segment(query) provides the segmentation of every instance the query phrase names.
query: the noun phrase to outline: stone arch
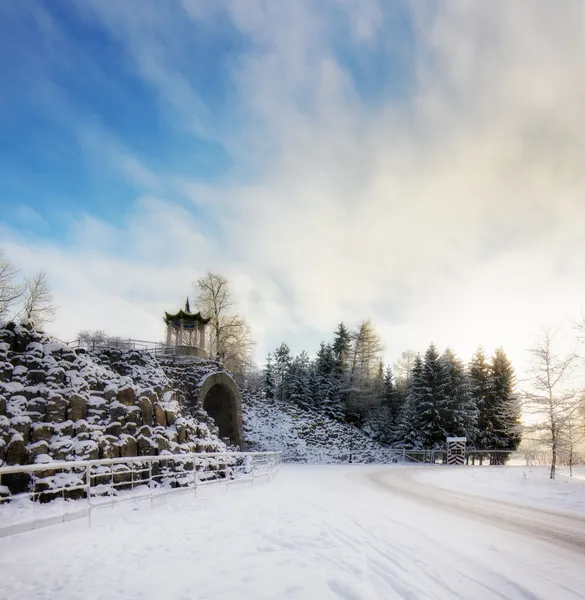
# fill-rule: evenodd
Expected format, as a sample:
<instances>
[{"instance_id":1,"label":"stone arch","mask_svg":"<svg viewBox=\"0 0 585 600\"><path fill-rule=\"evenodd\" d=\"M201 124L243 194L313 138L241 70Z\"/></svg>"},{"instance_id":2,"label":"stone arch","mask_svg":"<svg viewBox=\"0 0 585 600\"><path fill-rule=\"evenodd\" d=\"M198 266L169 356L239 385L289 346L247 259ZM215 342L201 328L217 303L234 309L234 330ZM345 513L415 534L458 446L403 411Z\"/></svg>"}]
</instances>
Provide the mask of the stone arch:
<instances>
[{"instance_id":1,"label":"stone arch","mask_svg":"<svg viewBox=\"0 0 585 600\"><path fill-rule=\"evenodd\" d=\"M198 399L208 414L213 417L219 429L219 438L229 437L233 444L243 447L241 395L234 380L225 372L219 372L206 377L203 384L198 393Z\"/></svg>"}]
</instances>

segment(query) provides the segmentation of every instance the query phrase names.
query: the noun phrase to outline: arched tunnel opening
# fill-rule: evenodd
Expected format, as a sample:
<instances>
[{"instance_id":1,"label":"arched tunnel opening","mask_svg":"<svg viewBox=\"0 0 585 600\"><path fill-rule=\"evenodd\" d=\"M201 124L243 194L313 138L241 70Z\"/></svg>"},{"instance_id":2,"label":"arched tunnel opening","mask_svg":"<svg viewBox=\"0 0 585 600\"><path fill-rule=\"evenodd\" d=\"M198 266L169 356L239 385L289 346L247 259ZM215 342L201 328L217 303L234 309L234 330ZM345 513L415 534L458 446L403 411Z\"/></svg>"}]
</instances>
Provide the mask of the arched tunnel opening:
<instances>
[{"instance_id":1,"label":"arched tunnel opening","mask_svg":"<svg viewBox=\"0 0 585 600\"><path fill-rule=\"evenodd\" d=\"M203 406L208 415L214 419L215 423L219 429L219 438L229 438L232 443L236 445L240 444L236 419L236 412L235 399L230 389L226 386L218 383L212 386L207 393L204 399Z\"/></svg>"}]
</instances>

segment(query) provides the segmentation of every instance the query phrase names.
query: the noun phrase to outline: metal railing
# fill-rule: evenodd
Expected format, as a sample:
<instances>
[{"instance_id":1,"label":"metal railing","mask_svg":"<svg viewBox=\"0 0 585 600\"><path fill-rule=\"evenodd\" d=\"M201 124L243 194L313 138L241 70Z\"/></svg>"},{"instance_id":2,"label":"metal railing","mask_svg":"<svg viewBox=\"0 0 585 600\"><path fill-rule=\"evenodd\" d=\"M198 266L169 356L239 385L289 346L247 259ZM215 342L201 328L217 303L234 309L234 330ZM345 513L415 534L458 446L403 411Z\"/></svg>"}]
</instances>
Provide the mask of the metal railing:
<instances>
[{"instance_id":1,"label":"metal railing","mask_svg":"<svg viewBox=\"0 0 585 600\"><path fill-rule=\"evenodd\" d=\"M30 465L18 465L0 468L0 493L11 487L23 490L8 496L0 496L0 537L57 523L87 517L91 523L93 510L130 501L149 500L152 508L156 500L183 493L195 494L203 486L223 484L227 488L233 482L248 481L253 486L256 479L267 478L271 481L281 465L281 452L228 453L213 453L169 454L84 461L69 461Z\"/></svg>"},{"instance_id":2,"label":"metal railing","mask_svg":"<svg viewBox=\"0 0 585 600\"><path fill-rule=\"evenodd\" d=\"M447 464L447 451L443 449L414 450L397 448L384 448L373 450L331 450L309 454L304 453L284 452L282 458L283 462L306 462L309 457L312 462L325 463L385 464L404 463L435 464ZM481 466L505 464L505 459L512 455L517 459L522 455L517 451L491 449L493 450L477 450L467 449L465 453L466 464Z\"/></svg>"}]
</instances>

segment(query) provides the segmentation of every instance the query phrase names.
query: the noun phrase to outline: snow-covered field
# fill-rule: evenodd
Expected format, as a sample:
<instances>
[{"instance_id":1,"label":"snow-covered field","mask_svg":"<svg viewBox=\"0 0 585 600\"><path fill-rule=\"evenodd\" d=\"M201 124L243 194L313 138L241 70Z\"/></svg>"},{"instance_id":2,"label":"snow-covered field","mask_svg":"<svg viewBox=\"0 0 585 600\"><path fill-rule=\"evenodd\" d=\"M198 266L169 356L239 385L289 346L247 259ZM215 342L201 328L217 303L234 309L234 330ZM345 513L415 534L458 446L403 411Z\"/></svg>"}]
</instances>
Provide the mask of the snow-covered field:
<instances>
[{"instance_id":1,"label":"snow-covered field","mask_svg":"<svg viewBox=\"0 0 585 600\"><path fill-rule=\"evenodd\" d=\"M584 494L578 479L566 485L562 478L552 483L575 497L564 505L582 515L557 515L525 505L515 506L511 502L529 497L529 485L519 481L523 468L459 468L286 465L272 483L249 488L249 484L238 484L226 493L219 487L202 490L205 498L180 497L150 510L148 505L101 511L90 530L84 520L0 539L1 598L86 599L262 599L293 598L312 599L479 599L483 598L559 600L585 598L585 514L577 499ZM464 494L484 493L488 489L498 489L497 499L508 491L507 499L481 500ZM548 509L558 506L552 494L546 494ZM513 496L519 488L526 490L523 496Z\"/></svg>"}]
</instances>

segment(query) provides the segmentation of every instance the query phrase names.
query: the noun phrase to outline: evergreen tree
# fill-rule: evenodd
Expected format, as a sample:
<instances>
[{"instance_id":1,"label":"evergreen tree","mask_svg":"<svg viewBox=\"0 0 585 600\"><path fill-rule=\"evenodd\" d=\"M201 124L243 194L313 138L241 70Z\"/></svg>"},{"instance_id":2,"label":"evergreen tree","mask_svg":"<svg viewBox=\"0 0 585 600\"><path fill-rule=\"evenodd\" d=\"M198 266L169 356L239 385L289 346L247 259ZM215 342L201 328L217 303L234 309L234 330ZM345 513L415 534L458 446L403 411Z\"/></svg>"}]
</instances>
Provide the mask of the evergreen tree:
<instances>
[{"instance_id":1,"label":"evergreen tree","mask_svg":"<svg viewBox=\"0 0 585 600\"><path fill-rule=\"evenodd\" d=\"M301 351L303 352L292 360L287 377L287 389L289 400L298 406L304 409L309 409L313 408L310 382L310 362L306 351Z\"/></svg>"},{"instance_id":2,"label":"evergreen tree","mask_svg":"<svg viewBox=\"0 0 585 600\"><path fill-rule=\"evenodd\" d=\"M444 366L435 345L431 344L425 354L423 369L423 379L424 387L419 404L419 419L421 431L421 437L424 448L432 449L444 447L446 435L445 422L448 418L448 399L446 395L446 378Z\"/></svg>"},{"instance_id":3,"label":"evergreen tree","mask_svg":"<svg viewBox=\"0 0 585 600\"><path fill-rule=\"evenodd\" d=\"M491 439L491 448L511 451L517 449L521 440L521 428L520 424L521 410L519 400L514 393L515 377L513 368L503 349L499 348L495 353L491 361L490 380L488 399ZM491 464L502 464L509 455L494 453Z\"/></svg>"},{"instance_id":4,"label":"evergreen tree","mask_svg":"<svg viewBox=\"0 0 585 600\"><path fill-rule=\"evenodd\" d=\"M451 350L447 349L442 356L446 380L446 396L448 400L448 409L445 414L445 426L446 434L450 436L463 436L470 440L475 440L477 436L477 424L478 412L473 399L470 380L463 364Z\"/></svg>"},{"instance_id":5,"label":"evergreen tree","mask_svg":"<svg viewBox=\"0 0 585 600\"><path fill-rule=\"evenodd\" d=\"M423 371L423 363L420 355L416 355L408 380L406 383L406 398L401 408L394 438L394 442L399 446L408 449L422 449L420 414L420 406L422 398L426 391L426 384Z\"/></svg>"},{"instance_id":6,"label":"evergreen tree","mask_svg":"<svg viewBox=\"0 0 585 600\"><path fill-rule=\"evenodd\" d=\"M276 397L281 401L285 399L286 393L286 378L291 362L291 356L289 347L283 342L279 348L274 352L274 369L273 367L276 391Z\"/></svg>"},{"instance_id":7,"label":"evergreen tree","mask_svg":"<svg viewBox=\"0 0 585 600\"><path fill-rule=\"evenodd\" d=\"M468 444L470 447L481 450L486 449L491 447L493 437L492 424L492 420L490 416L489 400L491 380L490 373L490 367L484 353L483 349L479 348L472 358L469 368L469 374L472 398L477 410L477 427L475 439L469 439Z\"/></svg>"},{"instance_id":8,"label":"evergreen tree","mask_svg":"<svg viewBox=\"0 0 585 600\"><path fill-rule=\"evenodd\" d=\"M332 347L336 363L336 368L340 373L344 373L349 370L351 355L351 335L349 330L345 326L343 322L338 325L337 329L335 332Z\"/></svg>"},{"instance_id":9,"label":"evergreen tree","mask_svg":"<svg viewBox=\"0 0 585 600\"><path fill-rule=\"evenodd\" d=\"M269 400L273 400L276 396L276 389L274 373L271 354L269 352L267 359L266 365L264 371L264 385L265 397Z\"/></svg>"}]
</instances>

